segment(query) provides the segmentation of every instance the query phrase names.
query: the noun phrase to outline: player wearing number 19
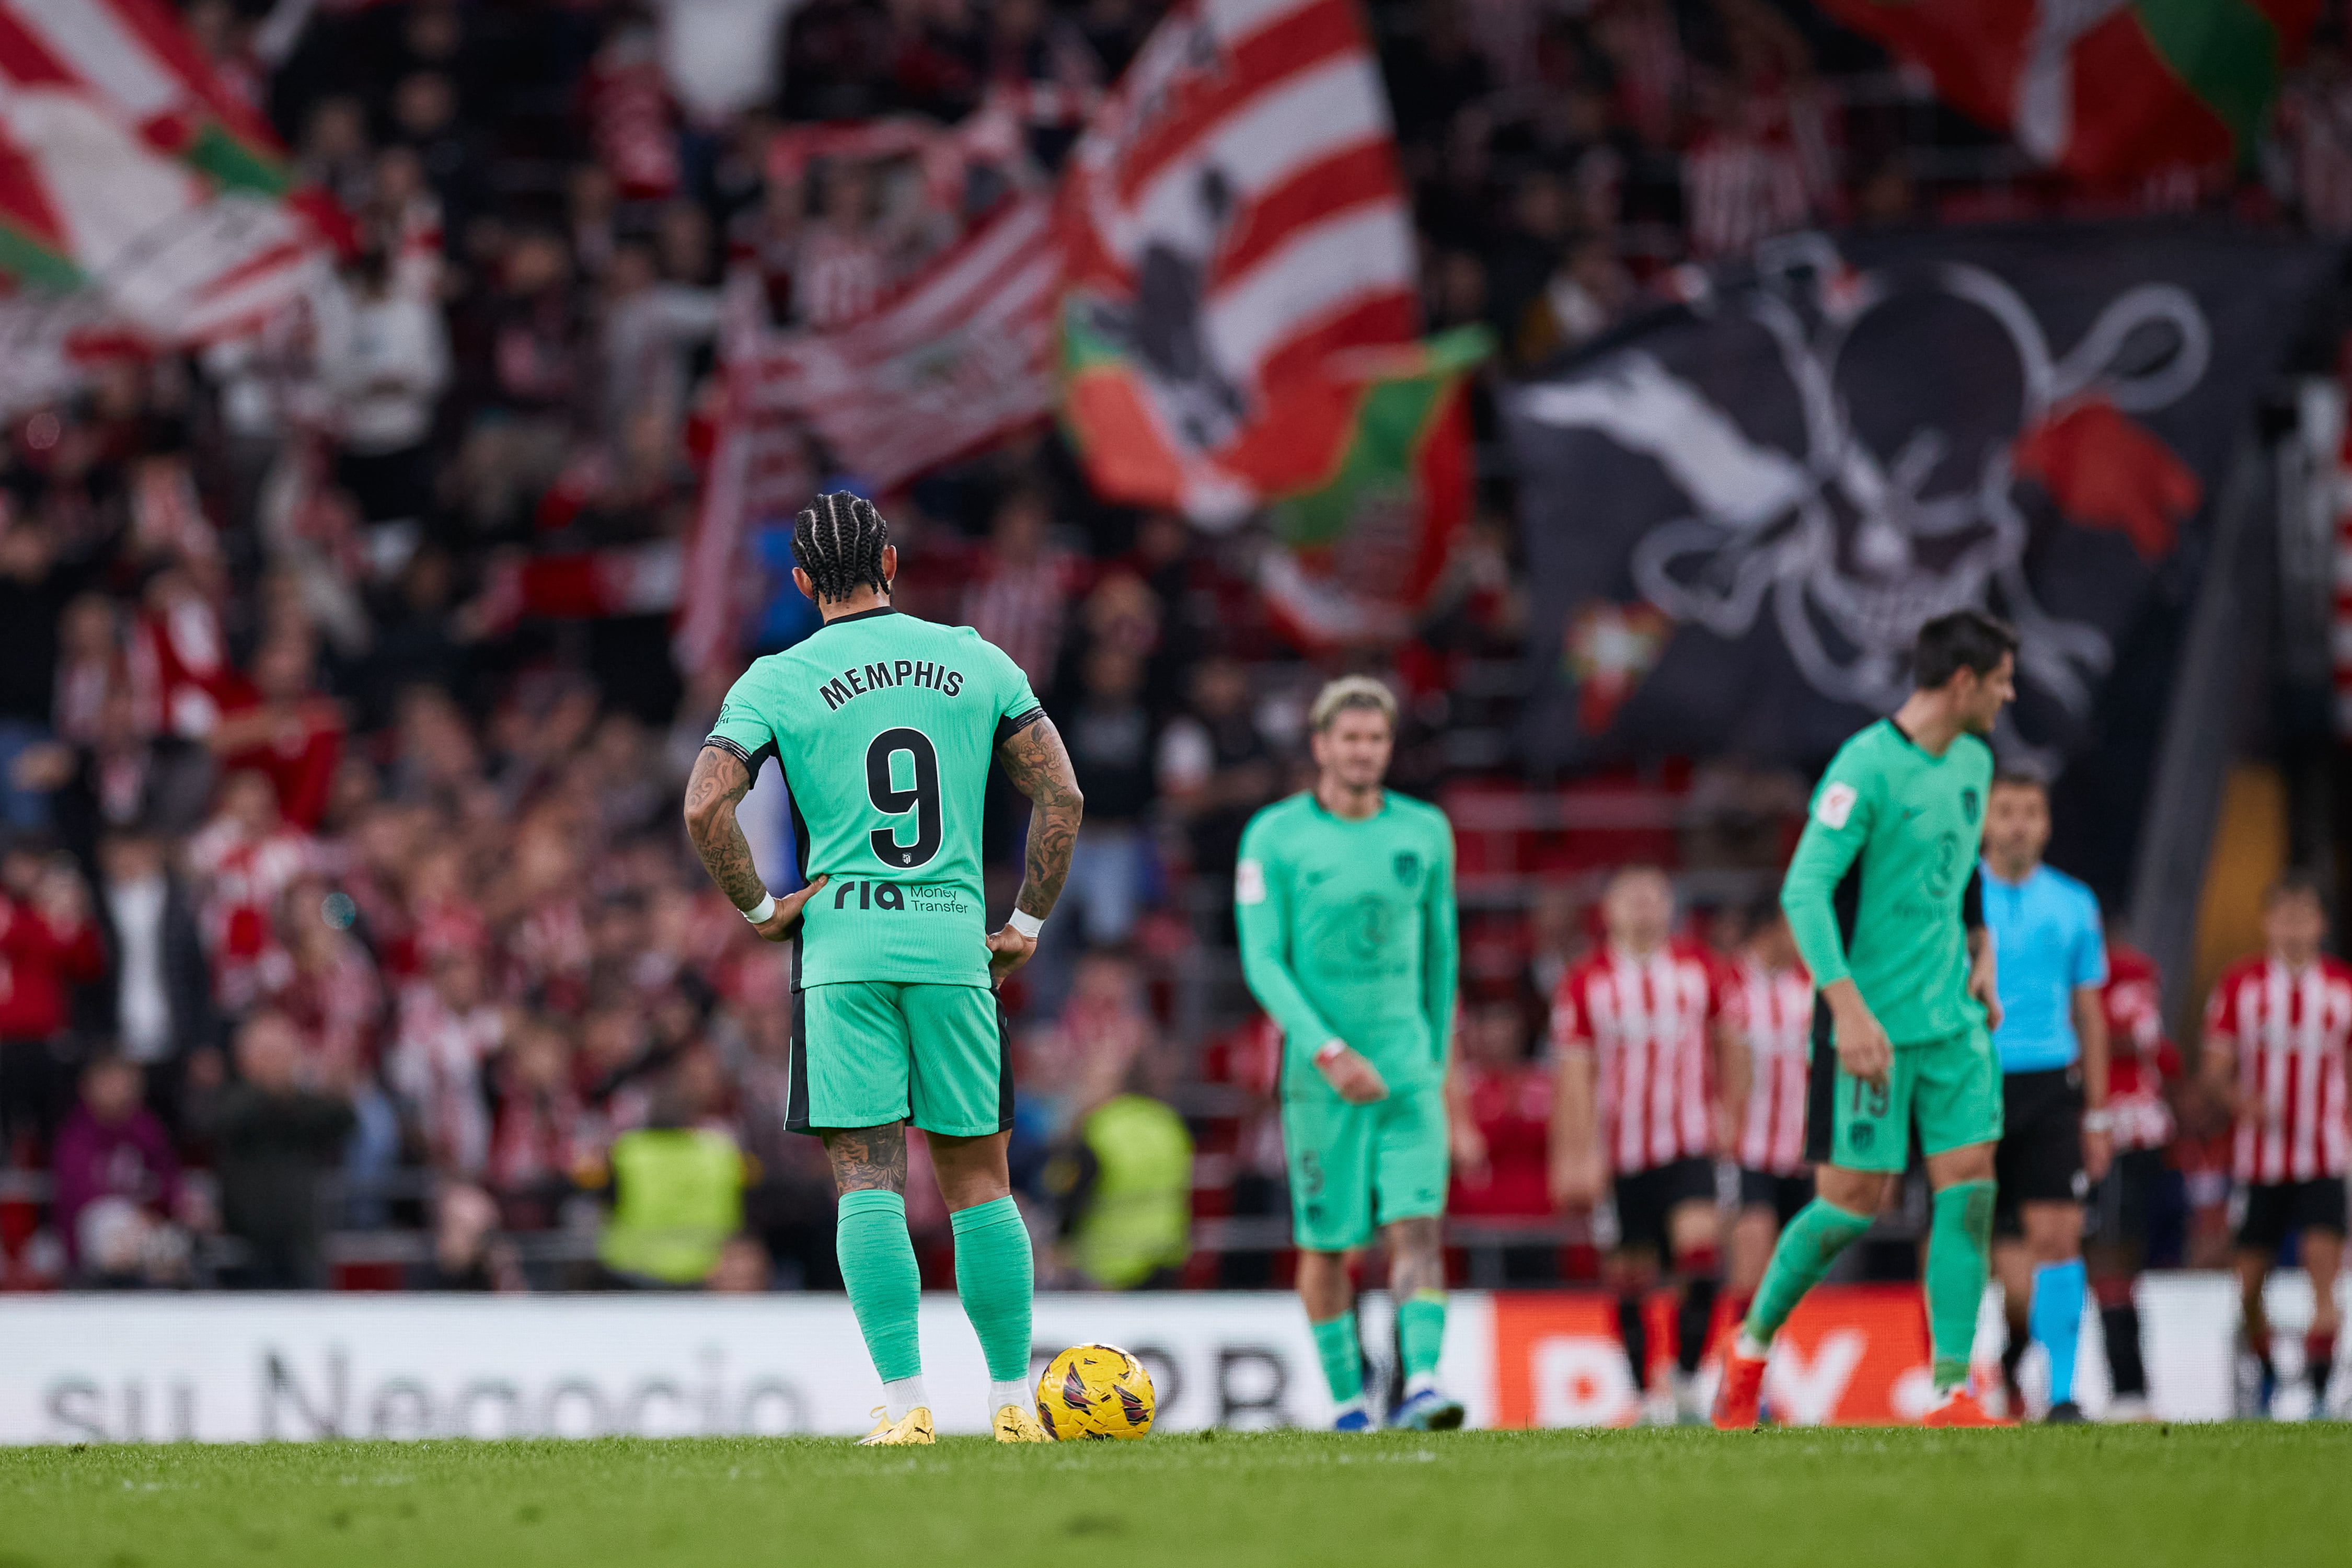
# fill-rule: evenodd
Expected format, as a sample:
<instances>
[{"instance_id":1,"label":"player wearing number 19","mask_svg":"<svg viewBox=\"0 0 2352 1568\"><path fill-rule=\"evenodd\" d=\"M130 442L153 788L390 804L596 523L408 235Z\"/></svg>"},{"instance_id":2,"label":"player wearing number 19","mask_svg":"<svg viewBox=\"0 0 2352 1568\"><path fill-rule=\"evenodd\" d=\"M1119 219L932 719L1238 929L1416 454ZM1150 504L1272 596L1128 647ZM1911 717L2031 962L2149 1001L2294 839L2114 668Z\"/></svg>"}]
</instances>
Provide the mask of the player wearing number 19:
<instances>
[{"instance_id":1,"label":"player wearing number 19","mask_svg":"<svg viewBox=\"0 0 2352 1568\"><path fill-rule=\"evenodd\" d=\"M1816 1163L1816 1196L1785 1227L1725 1363L1714 1422L1726 1429L1756 1425L1769 1344L1801 1298L1869 1225L1907 1164L1915 1125L1934 1198L1925 1274L1937 1403L1923 1417L1927 1426L1996 1426L1966 1387L1978 1311L1987 1284L1994 1191L1993 1147L2002 1133L2001 1071L1988 1032L2000 1022L1992 939L1984 929L1977 852L1994 763L1985 735L2013 694L2018 638L2010 627L1975 610L1960 610L1927 622L1916 639L1913 690L1897 711L1850 738L1823 775L1781 891L1790 930L1820 994L1811 1063L1806 1155Z\"/></svg>"},{"instance_id":2,"label":"player wearing number 19","mask_svg":"<svg viewBox=\"0 0 2352 1568\"><path fill-rule=\"evenodd\" d=\"M994 984L1027 958L1066 879L1083 805L1065 748L1017 665L974 633L900 616L889 605L898 558L882 517L866 500L829 492L797 515L793 541L795 585L817 604L824 625L796 647L756 661L730 690L693 770L686 807L688 827L707 870L767 941L796 941L787 1125L823 1137L840 1191L837 1250L851 1303L885 1390L871 1443L929 1443L933 1430L916 1332L920 1281L905 1217L906 1122L923 1129L954 1232L957 1287L990 1369L989 1415L999 1441L1044 1441L1028 1390L1034 1268L1027 1232L1011 1197L1005 1151L1013 1111ZM1005 927L986 931L981 862L982 805L992 756L1033 803L1024 882ZM781 900L767 895L734 814L766 757L776 757L792 801L803 887Z\"/></svg>"}]
</instances>

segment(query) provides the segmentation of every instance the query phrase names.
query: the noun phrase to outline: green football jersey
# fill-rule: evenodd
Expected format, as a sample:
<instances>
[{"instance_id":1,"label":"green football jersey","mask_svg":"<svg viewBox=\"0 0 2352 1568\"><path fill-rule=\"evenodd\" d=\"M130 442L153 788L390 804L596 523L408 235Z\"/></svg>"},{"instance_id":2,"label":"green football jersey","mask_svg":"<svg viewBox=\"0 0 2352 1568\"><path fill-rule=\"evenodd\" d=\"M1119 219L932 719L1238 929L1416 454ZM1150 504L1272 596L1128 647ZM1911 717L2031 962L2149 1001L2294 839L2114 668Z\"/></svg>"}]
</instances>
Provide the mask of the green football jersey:
<instances>
[{"instance_id":1,"label":"green football jersey","mask_svg":"<svg viewBox=\"0 0 2352 1568\"><path fill-rule=\"evenodd\" d=\"M764 755L776 756L789 791L802 876L832 879L804 908L799 955L800 984L869 982L989 984L982 860L984 795L995 746L1041 711L1025 676L1010 658L969 628L945 626L883 608L834 619L790 649L757 659L730 689L708 742L734 751L756 774Z\"/></svg>"},{"instance_id":2,"label":"green football jersey","mask_svg":"<svg viewBox=\"0 0 2352 1568\"><path fill-rule=\"evenodd\" d=\"M1994 769L1991 749L1980 737L1964 733L1939 757L1926 752L1889 719L1860 731L1841 748L1819 784L1780 896L1795 939L1817 986L1850 977L1895 1046L1927 1043L1983 1026L1984 1010L1966 991L1969 967L1962 905L1978 864L1983 812Z\"/></svg>"},{"instance_id":3,"label":"green football jersey","mask_svg":"<svg viewBox=\"0 0 2352 1568\"><path fill-rule=\"evenodd\" d=\"M1235 882L1236 918L1245 976L1252 993L1286 1035L1286 1061L1294 1068L1335 1037L1363 1054L1396 1089L1440 1077L1450 1041L1458 972L1454 842L1449 822L1434 806L1391 793L1374 816L1353 822L1332 816L1309 792L1272 804L1254 815L1242 837Z\"/></svg>"}]
</instances>

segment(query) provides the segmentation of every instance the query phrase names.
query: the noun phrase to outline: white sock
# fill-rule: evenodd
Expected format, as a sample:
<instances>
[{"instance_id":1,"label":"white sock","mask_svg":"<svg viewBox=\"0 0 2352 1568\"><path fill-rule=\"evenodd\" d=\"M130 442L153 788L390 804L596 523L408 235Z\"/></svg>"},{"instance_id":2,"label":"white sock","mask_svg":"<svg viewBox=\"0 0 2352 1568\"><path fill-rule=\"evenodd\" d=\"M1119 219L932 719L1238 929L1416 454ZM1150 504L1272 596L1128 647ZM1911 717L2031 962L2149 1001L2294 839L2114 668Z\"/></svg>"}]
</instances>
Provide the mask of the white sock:
<instances>
[{"instance_id":1,"label":"white sock","mask_svg":"<svg viewBox=\"0 0 2352 1568\"><path fill-rule=\"evenodd\" d=\"M1433 1373L1425 1373L1408 1377L1404 1391L1405 1398L1410 1399L1436 1390L1437 1383Z\"/></svg>"},{"instance_id":2,"label":"white sock","mask_svg":"<svg viewBox=\"0 0 2352 1568\"><path fill-rule=\"evenodd\" d=\"M921 1375L918 1373L910 1377L885 1382L883 1385L886 1418L895 1423L902 1419L915 1408L929 1407L929 1403Z\"/></svg>"},{"instance_id":3,"label":"white sock","mask_svg":"<svg viewBox=\"0 0 2352 1568\"><path fill-rule=\"evenodd\" d=\"M1025 1410L1034 1409L1034 1397L1030 1384L1024 1380L992 1380L989 1384L987 1414L992 1422L996 1412L1008 1405L1016 1405Z\"/></svg>"},{"instance_id":4,"label":"white sock","mask_svg":"<svg viewBox=\"0 0 2352 1568\"><path fill-rule=\"evenodd\" d=\"M1755 1341L1743 1326L1737 1336L1735 1345L1736 1353L1745 1359L1765 1359L1769 1354L1769 1345Z\"/></svg>"}]
</instances>

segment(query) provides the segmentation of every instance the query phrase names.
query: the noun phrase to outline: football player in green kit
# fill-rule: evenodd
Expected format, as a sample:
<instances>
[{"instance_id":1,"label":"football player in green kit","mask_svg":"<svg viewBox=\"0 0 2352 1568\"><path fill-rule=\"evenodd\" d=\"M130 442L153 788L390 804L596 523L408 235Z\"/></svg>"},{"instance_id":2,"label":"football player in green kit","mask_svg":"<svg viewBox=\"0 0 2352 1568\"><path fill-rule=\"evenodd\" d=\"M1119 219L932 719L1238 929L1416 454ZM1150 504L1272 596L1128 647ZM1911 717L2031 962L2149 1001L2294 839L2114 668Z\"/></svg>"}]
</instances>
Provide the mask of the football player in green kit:
<instances>
[{"instance_id":1,"label":"football player in green kit","mask_svg":"<svg viewBox=\"0 0 2352 1568\"><path fill-rule=\"evenodd\" d=\"M1444 1088L1459 973L1452 829L1441 811L1381 787L1393 743L1396 705L1387 688L1366 677L1349 677L1326 686L1310 710L1316 786L1257 812L1244 833L1236 872L1236 916L1245 976L1253 994L1283 1031L1282 1118L1298 1261L1297 1280L1342 1431L1365 1431L1381 1425L1366 1404L1348 1254L1370 1243L1376 1225L1386 1231L1404 1391L1389 1424L1422 1430L1461 1426L1465 1407L1435 1385L1445 1318L1441 1221L1449 1173Z\"/></svg>"},{"instance_id":2,"label":"football player in green kit","mask_svg":"<svg viewBox=\"0 0 2352 1568\"><path fill-rule=\"evenodd\" d=\"M796 941L787 1125L823 1137L841 1194L835 1242L850 1301L883 1384L885 1403L867 1444L930 1444L934 1428L917 1343L920 1279L905 1220L906 1123L923 1128L953 1229L957 1289L989 1366L988 1414L998 1441L1044 1442L1029 1384L1034 1267L1028 1233L1011 1195L1005 1149L1013 1110L994 985L1027 958L1066 879L1083 805L1064 745L1016 664L969 628L942 626L897 613L889 605L898 556L871 502L840 491L819 496L794 521L794 583L819 608L824 625L797 646L756 661L733 687L691 773L685 820L705 868L767 941ZM1005 927L986 931L981 859L983 799L992 759L1033 803L1023 883ZM736 806L768 755L777 758L792 801L803 887L781 900L767 894L735 816Z\"/></svg>"},{"instance_id":3,"label":"football player in green kit","mask_svg":"<svg viewBox=\"0 0 2352 1568\"><path fill-rule=\"evenodd\" d=\"M1914 689L1897 711L1850 737L1824 773L1781 889L1789 926L1818 990L1808 1100L1806 1156L1816 1163L1816 1196L1785 1226L1725 1363L1713 1422L1726 1430L1756 1426L1769 1342L1840 1253L1865 1232L1907 1164L1914 1126L1934 1197L1924 1276L1937 1401L1922 1419L1932 1426L1997 1426L1968 1388L1971 1346L1989 1274L1995 1148L2003 1130L2002 1072L1990 1036L2000 1021L1993 943L1983 920L1978 855L1995 759L1984 738L2013 695L2018 637L2009 626L1976 610L1958 610L1925 623L1914 647Z\"/></svg>"}]
</instances>

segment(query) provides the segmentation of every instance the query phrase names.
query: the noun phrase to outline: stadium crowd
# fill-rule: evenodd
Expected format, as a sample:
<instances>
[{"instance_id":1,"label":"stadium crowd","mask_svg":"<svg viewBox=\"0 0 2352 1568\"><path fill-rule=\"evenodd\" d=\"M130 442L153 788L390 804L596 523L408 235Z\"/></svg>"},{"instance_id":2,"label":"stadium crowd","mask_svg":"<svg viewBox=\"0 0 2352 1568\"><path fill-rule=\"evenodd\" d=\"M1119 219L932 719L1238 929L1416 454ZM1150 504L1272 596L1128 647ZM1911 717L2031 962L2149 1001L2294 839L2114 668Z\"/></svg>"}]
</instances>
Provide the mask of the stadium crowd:
<instances>
[{"instance_id":1,"label":"stadium crowd","mask_svg":"<svg viewBox=\"0 0 2352 1568\"><path fill-rule=\"evenodd\" d=\"M190 357L107 362L83 394L13 417L0 460L0 1284L496 1287L648 1281L748 1289L832 1283L831 1184L817 1145L782 1134L787 971L706 882L677 826L679 788L732 670L676 670L667 605L647 614L591 566L684 536L693 516L723 277L753 268L780 319L822 327L867 310L956 231L901 155L838 154L795 174L768 155L779 128L901 112L953 121L996 87L1079 102L1118 76L1157 16L1149 0L805 0L768 48L780 62L772 98L715 122L683 113L653 65L655 14L634 5L427 1L318 10L191 0L187 26L353 221L352 247L329 306ZM1022 664L1068 739L1088 807L1058 944L1013 991L1022 1104L1013 1166L1038 1227L1066 1236L1054 1277L1128 1286L1187 1269L1182 1213L1151 1245L1112 1245L1083 1225L1088 1193L1118 1179L1202 1192L1205 1215L1281 1214L1264 1028L1188 991L1232 942L1225 891L1243 822L1299 780L1304 702L1325 668L1283 641L1228 541L1093 500L1061 440L1039 430L884 498L913 612L972 624ZM1684 261L1734 256L1795 226L2062 211L2081 201L1900 82L1877 51L1805 9L1745 0L1481 5L1372 6L1423 246L1427 322L1489 324L1517 367L1595 337ZM1598 936L1593 873L1619 858L1759 873L1785 849L1805 781L1720 760L1632 782L1674 811L1657 834L1604 836L1548 877L1499 874L1468 924L1458 1214L1544 1223L1551 1077L1536 1054L1553 986ZM1509 484L1492 478L1414 642L1358 654L1408 696L1397 783L1418 794L1509 777L1519 610ZM2110 193L2108 204L2220 207L2352 229L2339 62L2321 47L2259 179ZM754 536L772 581L747 655L804 634L772 518ZM1029 156L1050 169L1078 121L1040 107L1028 117ZM1727 896L1700 930L1727 952L1748 930ZM1514 1278L1557 1278L1556 1241L1514 1251ZM939 1254L947 1227L912 1180L909 1216ZM1244 1258L1191 1264L1193 1282L1249 1279ZM1014 876L1009 806L991 858Z\"/></svg>"}]
</instances>

